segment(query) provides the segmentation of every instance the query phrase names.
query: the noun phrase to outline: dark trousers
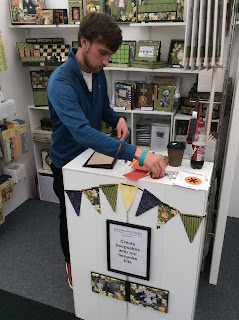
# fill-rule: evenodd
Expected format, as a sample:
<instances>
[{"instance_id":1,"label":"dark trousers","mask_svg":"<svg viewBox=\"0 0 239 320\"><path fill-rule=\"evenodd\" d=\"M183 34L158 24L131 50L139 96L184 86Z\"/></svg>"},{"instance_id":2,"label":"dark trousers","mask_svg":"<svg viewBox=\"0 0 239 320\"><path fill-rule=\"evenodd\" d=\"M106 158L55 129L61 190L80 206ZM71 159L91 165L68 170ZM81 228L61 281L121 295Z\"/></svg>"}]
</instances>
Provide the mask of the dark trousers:
<instances>
[{"instance_id":1,"label":"dark trousers","mask_svg":"<svg viewBox=\"0 0 239 320\"><path fill-rule=\"evenodd\" d=\"M65 203L64 190L63 179L62 170L63 169L55 167L52 163L51 165L51 169L53 174L53 180L54 178L53 184L53 188L55 193L59 199L60 203L60 216L59 214L60 222L60 238L62 250L65 257L65 262L70 263L69 243L68 238L68 232L67 225L66 212Z\"/></svg>"}]
</instances>

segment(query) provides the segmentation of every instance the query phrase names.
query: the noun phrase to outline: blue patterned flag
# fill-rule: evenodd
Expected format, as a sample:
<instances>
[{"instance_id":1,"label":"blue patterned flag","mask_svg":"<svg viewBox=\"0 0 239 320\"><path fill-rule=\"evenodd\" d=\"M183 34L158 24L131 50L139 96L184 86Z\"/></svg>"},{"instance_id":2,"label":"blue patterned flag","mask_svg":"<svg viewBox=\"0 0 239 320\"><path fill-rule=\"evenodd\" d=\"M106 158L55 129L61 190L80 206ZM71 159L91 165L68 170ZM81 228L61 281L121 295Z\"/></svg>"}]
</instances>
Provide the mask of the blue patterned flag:
<instances>
[{"instance_id":1,"label":"blue patterned flag","mask_svg":"<svg viewBox=\"0 0 239 320\"><path fill-rule=\"evenodd\" d=\"M138 208L136 214L136 216L138 216L151 209L152 208L153 208L156 206L161 205L161 201L154 195L147 190L145 189L144 188L143 192Z\"/></svg>"},{"instance_id":2,"label":"blue patterned flag","mask_svg":"<svg viewBox=\"0 0 239 320\"><path fill-rule=\"evenodd\" d=\"M65 190L65 191L67 194L77 215L79 216L80 215L81 201L82 195L82 191L72 190Z\"/></svg>"}]
</instances>

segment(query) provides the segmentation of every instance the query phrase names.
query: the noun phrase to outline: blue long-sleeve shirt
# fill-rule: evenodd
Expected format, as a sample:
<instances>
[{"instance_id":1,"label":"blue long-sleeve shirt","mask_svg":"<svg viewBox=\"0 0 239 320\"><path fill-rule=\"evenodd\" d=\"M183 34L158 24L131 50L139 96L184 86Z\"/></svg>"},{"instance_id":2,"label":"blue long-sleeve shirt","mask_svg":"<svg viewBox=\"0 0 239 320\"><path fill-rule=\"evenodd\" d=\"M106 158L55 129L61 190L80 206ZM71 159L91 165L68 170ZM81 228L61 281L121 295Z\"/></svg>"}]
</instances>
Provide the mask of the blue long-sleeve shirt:
<instances>
[{"instance_id":1,"label":"blue long-sleeve shirt","mask_svg":"<svg viewBox=\"0 0 239 320\"><path fill-rule=\"evenodd\" d=\"M67 61L53 72L48 82L47 87L48 102L51 121L53 129L52 134L52 140L50 148L50 155L55 166L61 168L66 164L88 148L91 148L96 151L119 159L132 160L136 150L136 146L128 144L123 141L118 141L100 132L102 120L115 127L120 116L110 107L107 91L107 87L104 70L97 74L93 73L92 78L93 79L92 94L89 91L85 82L78 62L75 56L77 49L72 48Z\"/></svg>"}]
</instances>

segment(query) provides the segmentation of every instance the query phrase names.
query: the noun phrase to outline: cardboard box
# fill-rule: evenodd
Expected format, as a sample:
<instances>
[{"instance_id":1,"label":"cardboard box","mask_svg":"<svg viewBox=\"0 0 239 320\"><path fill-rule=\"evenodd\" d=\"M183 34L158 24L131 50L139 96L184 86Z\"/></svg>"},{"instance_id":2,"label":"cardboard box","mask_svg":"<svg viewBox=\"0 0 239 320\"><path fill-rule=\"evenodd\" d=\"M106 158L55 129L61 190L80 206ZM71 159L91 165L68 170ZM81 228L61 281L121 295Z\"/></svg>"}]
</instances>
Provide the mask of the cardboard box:
<instances>
[{"instance_id":1,"label":"cardboard box","mask_svg":"<svg viewBox=\"0 0 239 320\"><path fill-rule=\"evenodd\" d=\"M3 168L3 173L11 176L14 183L17 183L24 179L26 176L25 165L20 163L11 163Z\"/></svg>"}]
</instances>

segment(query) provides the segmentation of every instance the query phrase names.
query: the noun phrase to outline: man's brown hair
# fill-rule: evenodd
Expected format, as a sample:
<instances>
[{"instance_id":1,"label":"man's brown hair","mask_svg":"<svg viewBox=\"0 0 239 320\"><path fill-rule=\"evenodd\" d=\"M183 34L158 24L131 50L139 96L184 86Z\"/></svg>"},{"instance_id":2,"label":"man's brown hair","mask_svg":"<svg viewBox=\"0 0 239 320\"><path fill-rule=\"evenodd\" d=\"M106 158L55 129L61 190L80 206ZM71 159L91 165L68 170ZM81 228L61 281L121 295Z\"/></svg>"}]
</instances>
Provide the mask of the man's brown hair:
<instances>
[{"instance_id":1,"label":"man's brown hair","mask_svg":"<svg viewBox=\"0 0 239 320\"><path fill-rule=\"evenodd\" d=\"M107 46L111 51L116 52L120 46L122 42L122 33L120 28L114 18L109 15L105 13L96 12L92 12L85 16L80 23L78 35L78 43L81 48L81 37L85 38L92 43L95 39Z\"/></svg>"}]
</instances>

